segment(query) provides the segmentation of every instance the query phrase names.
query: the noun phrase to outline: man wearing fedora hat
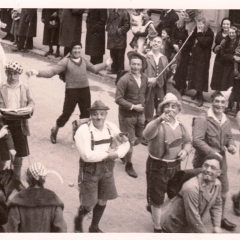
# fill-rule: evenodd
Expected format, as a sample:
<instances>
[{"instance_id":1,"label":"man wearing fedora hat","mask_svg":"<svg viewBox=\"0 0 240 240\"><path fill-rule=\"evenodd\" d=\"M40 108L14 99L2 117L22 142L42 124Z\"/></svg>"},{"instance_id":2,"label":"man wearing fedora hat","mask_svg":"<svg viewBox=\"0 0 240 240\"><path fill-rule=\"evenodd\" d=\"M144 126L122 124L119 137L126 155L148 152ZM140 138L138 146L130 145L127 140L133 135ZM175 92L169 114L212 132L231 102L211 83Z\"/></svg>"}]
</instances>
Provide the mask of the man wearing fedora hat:
<instances>
[{"instance_id":1,"label":"man wearing fedora hat","mask_svg":"<svg viewBox=\"0 0 240 240\"><path fill-rule=\"evenodd\" d=\"M116 102L119 106L119 119L120 131L129 133L130 149L123 160L125 161L125 169L129 176L136 178L137 175L133 168L132 164L132 160L133 146L134 146L142 142L142 132L144 128L144 124L145 118L144 113L146 89L147 89L148 79L146 75L142 71L147 68L147 62L144 56L134 51L131 51L127 53L129 59L130 71L124 74L119 80L117 84L115 99Z\"/></svg>"},{"instance_id":2,"label":"man wearing fedora hat","mask_svg":"<svg viewBox=\"0 0 240 240\"><path fill-rule=\"evenodd\" d=\"M28 108L29 112L33 112L35 104L32 98L28 87L19 80L20 76L23 71L22 66L16 62L9 62L6 66L6 70L5 72L7 77L7 81L3 82L0 86L0 109L11 109L16 110L20 108ZM22 163L22 158L29 155L29 149L27 137L30 133L27 119L19 119L9 120L8 118L5 122L12 136L16 152L15 158L13 162L15 178L20 180Z\"/></svg>"},{"instance_id":3,"label":"man wearing fedora hat","mask_svg":"<svg viewBox=\"0 0 240 240\"><path fill-rule=\"evenodd\" d=\"M115 136L119 135L120 131L116 125L110 122L106 121L108 107L100 100L96 100L90 109L90 121L80 126L76 133L75 138L76 145L80 153L79 183L80 193L80 206L74 222L75 224L75 232L83 232L83 220L85 215L93 209L93 215L92 222L89 228L89 232L103 232L99 229L98 225L105 209L107 201L117 198L117 193L114 181L113 169L114 167L116 158L123 158L128 151L130 146L129 141L123 141L116 146L112 143Z\"/></svg>"},{"instance_id":4,"label":"man wearing fedora hat","mask_svg":"<svg viewBox=\"0 0 240 240\"><path fill-rule=\"evenodd\" d=\"M161 223L161 212L164 201L165 194L167 190L167 184L170 179L174 177L175 173L180 170L181 161L185 160L191 149L191 140L186 130L176 117L181 109L181 105L176 96L171 93L167 93L163 101L159 105L158 111L161 115L153 120L148 124L143 132L143 136L148 142L148 147L149 155L147 161L147 199L148 203L151 208L152 217L154 224L154 232L162 232Z\"/></svg>"},{"instance_id":5,"label":"man wearing fedora hat","mask_svg":"<svg viewBox=\"0 0 240 240\"><path fill-rule=\"evenodd\" d=\"M218 157L221 161L221 167L222 171L219 177L222 186L221 191L222 189L221 195L223 203L222 206L222 216L221 227L229 231L233 231L236 227L236 225L228 221L225 217L225 207L227 198L227 194L229 190L229 185L227 171L227 167L226 150L231 154L236 154L236 146L232 138L231 125L229 120L224 113L226 106L226 99L225 94L219 91L215 91L211 96L212 100L212 105L207 112L206 116L202 117L196 117L193 122L193 146L196 151L193 160L193 167L196 168L201 167L203 159L207 156Z\"/></svg>"}]
</instances>

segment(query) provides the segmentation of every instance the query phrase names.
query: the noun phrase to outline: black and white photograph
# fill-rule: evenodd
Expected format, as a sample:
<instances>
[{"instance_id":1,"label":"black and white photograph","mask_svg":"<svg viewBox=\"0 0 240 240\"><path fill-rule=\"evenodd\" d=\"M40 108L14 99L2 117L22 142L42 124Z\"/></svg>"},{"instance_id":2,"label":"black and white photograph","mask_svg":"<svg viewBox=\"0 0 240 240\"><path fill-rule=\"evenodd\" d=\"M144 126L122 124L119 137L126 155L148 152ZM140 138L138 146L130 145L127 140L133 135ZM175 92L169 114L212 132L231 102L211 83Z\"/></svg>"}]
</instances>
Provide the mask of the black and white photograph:
<instances>
[{"instance_id":1,"label":"black and white photograph","mask_svg":"<svg viewBox=\"0 0 240 240\"><path fill-rule=\"evenodd\" d=\"M160 237L171 237L170 233L180 234L193 233L224 234L230 237L240 233L240 151L239 147L240 137L240 6L225 3L225 8L205 2L204 6L197 4L161 4L151 0L151 4L125 1L121 4L94 2L82 4L72 0L68 2L22 4L18 1L0 3L0 73L0 233L72 233L62 236L89 239L93 236L103 239L106 235L90 233L114 233L111 238L120 238L120 233L127 233L126 238L143 238L142 233L161 233ZM155 234L146 236L157 238ZM86 233L79 236L73 233Z\"/></svg>"}]
</instances>

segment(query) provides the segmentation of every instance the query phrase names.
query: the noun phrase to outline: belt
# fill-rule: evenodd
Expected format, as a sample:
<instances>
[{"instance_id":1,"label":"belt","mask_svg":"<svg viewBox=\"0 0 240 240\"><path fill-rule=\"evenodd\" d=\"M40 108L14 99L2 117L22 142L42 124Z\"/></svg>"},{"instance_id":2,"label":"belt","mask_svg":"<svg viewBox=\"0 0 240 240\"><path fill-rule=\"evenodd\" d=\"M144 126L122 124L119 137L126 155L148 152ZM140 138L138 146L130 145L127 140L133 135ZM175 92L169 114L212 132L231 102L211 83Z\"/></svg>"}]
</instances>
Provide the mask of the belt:
<instances>
[{"instance_id":1,"label":"belt","mask_svg":"<svg viewBox=\"0 0 240 240\"><path fill-rule=\"evenodd\" d=\"M161 158L161 159L153 156L150 154L149 154L152 159L166 162L174 162L178 160L180 159L176 159L170 160Z\"/></svg>"}]
</instances>

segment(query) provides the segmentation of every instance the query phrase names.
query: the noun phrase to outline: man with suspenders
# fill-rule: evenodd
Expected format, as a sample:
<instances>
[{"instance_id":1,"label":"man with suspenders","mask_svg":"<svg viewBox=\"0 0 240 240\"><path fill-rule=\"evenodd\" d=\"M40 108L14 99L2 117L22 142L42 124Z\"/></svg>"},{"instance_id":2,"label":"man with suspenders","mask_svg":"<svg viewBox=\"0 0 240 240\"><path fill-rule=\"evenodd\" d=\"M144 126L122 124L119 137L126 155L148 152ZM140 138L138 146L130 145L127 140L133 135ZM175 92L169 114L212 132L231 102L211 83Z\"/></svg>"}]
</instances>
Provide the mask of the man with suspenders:
<instances>
[{"instance_id":1,"label":"man with suspenders","mask_svg":"<svg viewBox=\"0 0 240 240\"><path fill-rule=\"evenodd\" d=\"M176 96L171 93L167 93L163 101L159 105L158 109L162 114L153 120L148 124L143 132L143 136L148 142L148 147L149 155L147 161L147 167L146 171L147 175L147 199L148 203L151 208L152 217L154 224L154 233L162 233L161 220L161 212L164 201L165 194L167 191L167 184L170 179L173 178L176 173L180 168L181 161L184 160L191 150L191 141L189 135L181 123L177 120L176 116L182 108Z\"/></svg>"},{"instance_id":2,"label":"man with suspenders","mask_svg":"<svg viewBox=\"0 0 240 240\"><path fill-rule=\"evenodd\" d=\"M118 127L113 123L106 121L108 107L100 100L94 102L94 103L90 109L89 108L91 120L80 126L76 133L75 138L76 145L80 153L79 185L80 191L79 197L80 199L80 206L74 222L75 226L75 232L83 232L83 220L85 215L93 209L93 215L92 222L89 228L89 232L93 232L97 233L103 232L99 229L98 225L105 209L107 201L118 197L114 180L113 169L115 164L114 160L117 158L123 158L128 151L130 147L129 141L118 141L117 145L115 140L116 138L120 140L121 133Z\"/></svg>"}]
</instances>

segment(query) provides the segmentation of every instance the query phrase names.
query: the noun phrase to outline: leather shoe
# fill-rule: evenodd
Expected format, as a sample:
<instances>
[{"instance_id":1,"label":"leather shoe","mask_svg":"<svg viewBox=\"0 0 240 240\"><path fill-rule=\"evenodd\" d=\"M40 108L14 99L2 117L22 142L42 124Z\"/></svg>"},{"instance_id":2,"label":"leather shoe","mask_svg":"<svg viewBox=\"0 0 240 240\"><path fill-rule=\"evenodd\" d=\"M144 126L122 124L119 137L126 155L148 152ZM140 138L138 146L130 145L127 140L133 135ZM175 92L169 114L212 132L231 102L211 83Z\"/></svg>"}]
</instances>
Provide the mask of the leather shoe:
<instances>
[{"instance_id":1,"label":"leather shoe","mask_svg":"<svg viewBox=\"0 0 240 240\"><path fill-rule=\"evenodd\" d=\"M95 229L91 228L91 225L89 228L89 233L102 233L104 232L99 229L100 228Z\"/></svg>"},{"instance_id":2,"label":"leather shoe","mask_svg":"<svg viewBox=\"0 0 240 240\"><path fill-rule=\"evenodd\" d=\"M233 231L236 227L236 225L230 222L225 218L221 220L221 228L223 228L229 231Z\"/></svg>"},{"instance_id":3,"label":"leather shoe","mask_svg":"<svg viewBox=\"0 0 240 240\"><path fill-rule=\"evenodd\" d=\"M129 174L128 175L134 178L137 178L138 176L136 172L135 172L133 168L132 163L127 163L125 167L125 171Z\"/></svg>"},{"instance_id":4,"label":"leather shoe","mask_svg":"<svg viewBox=\"0 0 240 240\"><path fill-rule=\"evenodd\" d=\"M57 132L59 131L57 131L53 128L52 127L51 132L50 139L53 144L56 144Z\"/></svg>"}]
</instances>

